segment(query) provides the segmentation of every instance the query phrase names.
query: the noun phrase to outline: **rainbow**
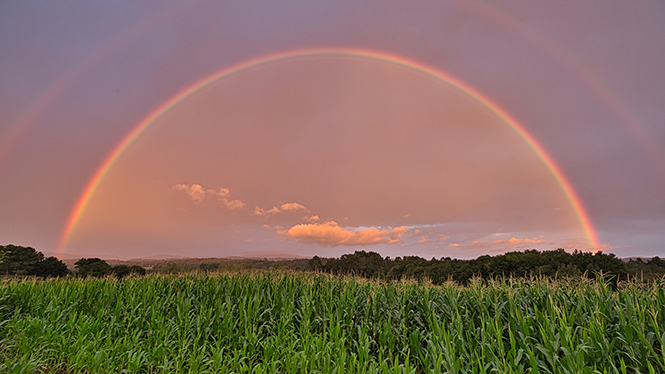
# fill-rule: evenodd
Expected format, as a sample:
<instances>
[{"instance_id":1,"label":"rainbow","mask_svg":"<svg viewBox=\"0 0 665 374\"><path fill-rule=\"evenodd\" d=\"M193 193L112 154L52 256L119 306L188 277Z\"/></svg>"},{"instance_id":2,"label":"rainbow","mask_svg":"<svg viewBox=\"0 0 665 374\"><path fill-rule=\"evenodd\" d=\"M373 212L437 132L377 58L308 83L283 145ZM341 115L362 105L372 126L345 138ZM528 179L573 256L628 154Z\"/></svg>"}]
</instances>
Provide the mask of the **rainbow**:
<instances>
[{"instance_id":1,"label":"rainbow","mask_svg":"<svg viewBox=\"0 0 665 374\"><path fill-rule=\"evenodd\" d=\"M156 108L134 127L115 147L94 174L78 199L67 220L56 251L56 255L62 253L84 210L104 177L127 148L159 117L183 100L211 83L250 68L273 62L303 57L320 56L350 56L385 62L416 71L444 82L462 91L493 112L514 130L531 148L553 176L570 203L592 248L598 247L598 240L591 221L581 201L568 180L549 154L521 124L495 103L465 83L447 74L419 62L387 53L361 49L343 48L314 48L287 51L258 57L222 69L190 85Z\"/></svg>"}]
</instances>

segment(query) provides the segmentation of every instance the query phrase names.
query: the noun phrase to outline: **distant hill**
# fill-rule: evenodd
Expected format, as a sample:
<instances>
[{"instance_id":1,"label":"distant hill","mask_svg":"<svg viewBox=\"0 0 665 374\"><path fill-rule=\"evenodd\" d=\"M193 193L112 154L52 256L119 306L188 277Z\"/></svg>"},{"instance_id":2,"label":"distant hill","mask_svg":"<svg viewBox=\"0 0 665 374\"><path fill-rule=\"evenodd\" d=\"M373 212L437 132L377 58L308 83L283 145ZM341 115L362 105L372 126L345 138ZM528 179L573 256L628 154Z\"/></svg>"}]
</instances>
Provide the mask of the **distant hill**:
<instances>
[{"instance_id":1,"label":"distant hill","mask_svg":"<svg viewBox=\"0 0 665 374\"><path fill-rule=\"evenodd\" d=\"M254 268L269 268L274 263L279 263L285 267L292 267L288 263L293 261L294 268L299 268L303 267L300 262L306 263L311 257L300 256L292 253L274 250L276 251L251 251L241 256L232 256L208 258L196 258L184 256L167 254L162 254L127 260L123 260L91 255L92 256L78 256L70 254L63 254L59 257L67 266L70 270L74 270L75 262L84 257L99 257L107 262L110 266L123 265L137 265L143 267L148 270L157 270L165 267L172 263L194 268L204 264L222 264L224 268L233 268L240 265L247 266Z\"/></svg>"},{"instance_id":2,"label":"distant hill","mask_svg":"<svg viewBox=\"0 0 665 374\"><path fill-rule=\"evenodd\" d=\"M231 256L225 257L231 259L257 259L280 260L305 259L310 259L312 256L302 256L287 252L276 250L269 250L265 251L250 251L241 256Z\"/></svg>"},{"instance_id":3,"label":"distant hill","mask_svg":"<svg viewBox=\"0 0 665 374\"><path fill-rule=\"evenodd\" d=\"M237 257L238 258L182 258L148 259L116 260L105 260L110 266L125 265L137 265L142 267L149 271L173 271L178 272L197 269L202 270L227 270L260 269L265 270L273 268L286 268L296 270L306 270L309 258L278 259Z\"/></svg>"},{"instance_id":4,"label":"distant hill","mask_svg":"<svg viewBox=\"0 0 665 374\"><path fill-rule=\"evenodd\" d=\"M161 254L157 255L149 256L141 258L137 258L136 260L147 259L153 259L157 260L162 259L179 259L188 258L188 256L184 256L167 254Z\"/></svg>"},{"instance_id":5,"label":"distant hill","mask_svg":"<svg viewBox=\"0 0 665 374\"><path fill-rule=\"evenodd\" d=\"M621 259L625 262L636 261L640 260L645 263L649 262L652 258L653 257L643 257L636 256L632 257L628 257L624 258Z\"/></svg>"}]
</instances>

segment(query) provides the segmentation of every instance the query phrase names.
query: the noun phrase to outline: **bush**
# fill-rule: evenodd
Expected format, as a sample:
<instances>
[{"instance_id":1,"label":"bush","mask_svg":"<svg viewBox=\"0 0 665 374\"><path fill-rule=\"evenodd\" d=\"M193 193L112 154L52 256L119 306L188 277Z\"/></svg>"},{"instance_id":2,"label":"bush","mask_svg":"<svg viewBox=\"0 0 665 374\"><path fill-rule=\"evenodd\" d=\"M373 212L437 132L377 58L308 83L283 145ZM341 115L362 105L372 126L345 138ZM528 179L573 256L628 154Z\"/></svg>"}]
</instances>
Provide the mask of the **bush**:
<instances>
[{"instance_id":1,"label":"bush","mask_svg":"<svg viewBox=\"0 0 665 374\"><path fill-rule=\"evenodd\" d=\"M75 266L78 270L78 275L82 277L88 277L86 276L97 277L102 277L107 275L112 272L112 267L105 261L98 258L82 258L76 262Z\"/></svg>"}]
</instances>

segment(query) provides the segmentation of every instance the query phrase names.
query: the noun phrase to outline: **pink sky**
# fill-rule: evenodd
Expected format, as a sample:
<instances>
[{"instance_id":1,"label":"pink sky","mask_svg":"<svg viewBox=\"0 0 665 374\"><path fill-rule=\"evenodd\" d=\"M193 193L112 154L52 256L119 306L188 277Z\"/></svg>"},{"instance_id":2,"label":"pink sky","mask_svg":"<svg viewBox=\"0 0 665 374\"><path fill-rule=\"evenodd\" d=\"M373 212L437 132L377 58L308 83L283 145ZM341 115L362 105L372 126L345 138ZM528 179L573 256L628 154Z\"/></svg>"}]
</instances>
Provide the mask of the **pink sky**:
<instances>
[{"instance_id":1,"label":"pink sky","mask_svg":"<svg viewBox=\"0 0 665 374\"><path fill-rule=\"evenodd\" d=\"M0 46L5 53L0 64L0 243L32 246L45 253L68 257L135 258L161 255L203 257L284 255L335 256L363 249L394 257L408 255L466 258L526 249L593 249L578 212L582 208L596 231L600 248L622 257L665 255L665 116L665 74L665 6L654 2L536 4L528 1L458 2L419 5L342 2L219 3L210 1L94 4L81 1L64 5L47 2L0 4ZM99 181L69 233L66 225L95 175L132 130L162 105L210 74L265 56L312 48L355 49L412 61L472 88L514 119L534 141L532 145L496 112L461 88L411 66L351 54L307 55L264 62L216 80L171 105L131 142ZM535 143L562 173L558 179L534 150ZM578 209L561 185L563 177L579 200Z\"/></svg>"}]
</instances>

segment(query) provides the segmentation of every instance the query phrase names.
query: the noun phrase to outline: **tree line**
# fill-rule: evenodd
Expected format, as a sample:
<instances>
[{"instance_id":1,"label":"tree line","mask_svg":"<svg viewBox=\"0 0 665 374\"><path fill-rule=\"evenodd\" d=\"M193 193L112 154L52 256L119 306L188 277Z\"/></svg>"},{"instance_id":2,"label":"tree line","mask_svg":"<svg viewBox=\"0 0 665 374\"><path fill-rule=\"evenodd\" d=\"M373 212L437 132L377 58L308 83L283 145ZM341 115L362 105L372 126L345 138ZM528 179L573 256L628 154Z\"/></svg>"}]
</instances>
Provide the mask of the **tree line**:
<instances>
[{"instance_id":1,"label":"tree line","mask_svg":"<svg viewBox=\"0 0 665 374\"><path fill-rule=\"evenodd\" d=\"M583 252L576 250L571 253L561 249L546 251L531 250L511 252L495 256L486 255L470 260L452 259L448 257L428 260L415 256L399 257L392 259L373 252L357 251L352 254L346 254L338 258L320 258L316 256L309 261L308 268L315 271L321 271L334 274L352 274L368 278L395 279L409 278L418 280L427 279L437 286L451 280L465 285L474 277L489 279L507 277L549 277L553 278L580 277L595 278L600 275L608 277L613 283L630 278L640 280L652 280L661 279L665 274L665 261L655 257L647 261L639 260L625 262L612 254ZM646 272L648 279L643 279Z\"/></svg>"},{"instance_id":2,"label":"tree line","mask_svg":"<svg viewBox=\"0 0 665 374\"><path fill-rule=\"evenodd\" d=\"M488 279L504 277L547 277L556 278L579 277L594 278L600 275L610 277L610 281L615 284L619 281L631 279L646 282L665 279L665 260L655 257L648 259L635 259L625 262L612 254L583 252L576 250L570 253L562 249L548 251L528 250L521 252L512 252L495 256L484 255L472 260L452 259L448 257L428 260L415 256L399 257L392 259L373 252L359 251L336 258L322 258L315 256L310 260L294 260L286 261L252 260L226 261L222 263L200 263L195 265L170 264L163 268L153 270L169 273L200 271L224 271L282 269L320 271L337 275L351 274L368 278L395 280L406 278L420 280L427 279L437 286L451 280L465 285L474 277ZM71 272L63 262L54 257L46 257L34 248L10 245L0 245L0 275L36 276L44 278L62 277L67 275L102 277L111 275L121 278L131 275L146 275L146 269L138 265L110 265L100 258L82 258L75 262L75 273Z\"/></svg>"},{"instance_id":3,"label":"tree line","mask_svg":"<svg viewBox=\"0 0 665 374\"><path fill-rule=\"evenodd\" d=\"M63 262L55 257L46 257L40 252L31 247L18 246L11 244L7 245L0 245L0 274L7 276L13 275L24 276L36 276L44 278L50 278L61 277L72 275L72 273ZM145 275L146 271L144 268L136 265L132 266L123 265L111 266L105 261L98 258L82 258L74 264L77 271L76 275L84 277L88 276L101 277L111 275L122 278L131 274Z\"/></svg>"}]
</instances>

